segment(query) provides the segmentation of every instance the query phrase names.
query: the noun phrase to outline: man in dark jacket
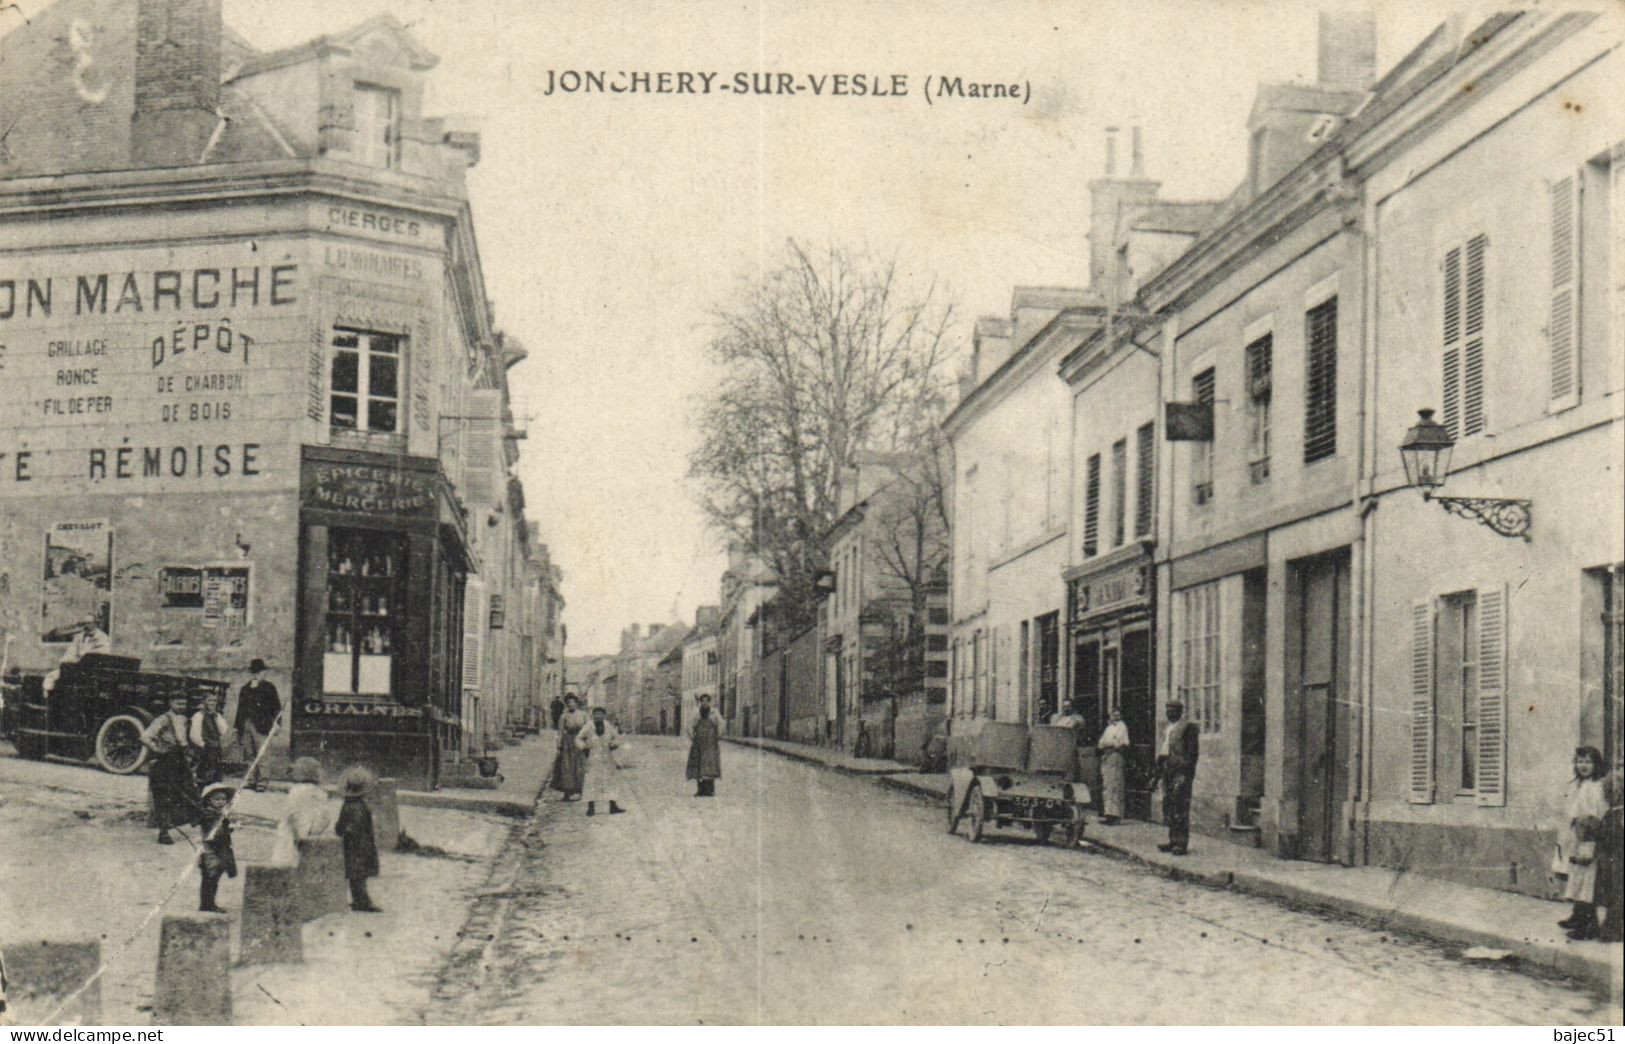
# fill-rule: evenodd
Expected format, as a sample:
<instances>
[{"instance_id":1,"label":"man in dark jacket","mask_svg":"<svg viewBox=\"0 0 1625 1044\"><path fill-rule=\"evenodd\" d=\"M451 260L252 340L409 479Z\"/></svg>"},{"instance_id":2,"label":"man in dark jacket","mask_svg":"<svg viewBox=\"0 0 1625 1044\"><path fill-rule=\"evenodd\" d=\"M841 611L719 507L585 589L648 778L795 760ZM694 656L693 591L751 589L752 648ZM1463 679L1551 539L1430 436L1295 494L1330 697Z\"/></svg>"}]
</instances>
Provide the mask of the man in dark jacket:
<instances>
[{"instance_id":1,"label":"man in dark jacket","mask_svg":"<svg viewBox=\"0 0 1625 1044\"><path fill-rule=\"evenodd\" d=\"M686 770L686 778L697 782L696 797L715 797L715 780L720 777L720 731L716 719L712 716L709 695L700 695L698 699L698 715L690 731L691 745Z\"/></svg>"},{"instance_id":2,"label":"man in dark jacket","mask_svg":"<svg viewBox=\"0 0 1625 1044\"><path fill-rule=\"evenodd\" d=\"M343 804L334 830L343 840L345 872L351 894L352 910L359 912L381 912L368 894L367 879L379 875L379 862L371 813L365 799L373 783L371 774L356 766L345 772L342 787Z\"/></svg>"},{"instance_id":3,"label":"man in dark jacket","mask_svg":"<svg viewBox=\"0 0 1625 1044\"><path fill-rule=\"evenodd\" d=\"M1187 854L1189 835L1189 814L1193 782L1199 754L1200 731L1198 724L1183 719L1183 703L1174 698L1166 704L1167 725L1157 762L1157 773L1164 790L1163 811L1169 834L1168 843L1157 846L1162 851L1181 856Z\"/></svg>"},{"instance_id":4,"label":"man in dark jacket","mask_svg":"<svg viewBox=\"0 0 1625 1044\"><path fill-rule=\"evenodd\" d=\"M267 741L281 711L282 707L277 689L265 676L267 667L263 659L255 657L250 664L251 680L240 689L234 727L235 732L253 769L244 783L245 787L262 792L265 786L260 766L256 759Z\"/></svg>"}]
</instances>

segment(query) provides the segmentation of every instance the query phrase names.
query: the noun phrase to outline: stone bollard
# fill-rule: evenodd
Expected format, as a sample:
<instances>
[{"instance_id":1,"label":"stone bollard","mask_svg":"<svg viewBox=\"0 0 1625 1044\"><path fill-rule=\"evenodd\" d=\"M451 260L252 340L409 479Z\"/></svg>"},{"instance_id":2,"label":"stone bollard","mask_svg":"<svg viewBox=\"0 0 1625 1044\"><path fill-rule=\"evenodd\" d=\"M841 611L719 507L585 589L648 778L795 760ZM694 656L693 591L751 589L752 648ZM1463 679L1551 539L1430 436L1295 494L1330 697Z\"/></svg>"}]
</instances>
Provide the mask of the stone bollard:
<instances>
[{"instance_id":1,"label":"stone bollard","mask_svg":"<svg viewBox=\"0 0 1625 1044\"><path fill-rule=\"evenodd\" d=\"M245 869L241 923L239 964L301 962L303 958L301 921L296 883L297 868L290 866L248 864Z\"/></svg>"},{"instance_id":2,"label":"stone bollard","mask_svg":"<svg viewBox=\"0 0 1625 1044\"><path fill-rule=\"evenodd\" d=\"M372 816L376 847L380 853L395 850L398 845L401 831L397 789L399 780L392 778L380 778L365 799Z\"/></svg>"},{"instance_id":3,"label":"stone bollard","mask_svg":"<svg viewBox=\"0 0 1625 1044\"><path fill-rule=\"evenodd\" d=\"M16 1024L42 1025L54 1010L90 979L100 965L100 947L97 941L65 943L42 941L37 943L5 943L4 954L8 1014ZM102 1022L99 978L65 1006L54 1021L63 1025L94 1025Z\"/></svg>"},{"instance_id":4,"label":"stone bollard","mask_svg":"<svg viewBox=\"0 0 1625 1044\"><path fill-rule=\"evenodd\" d=\"M300 922L308 921L328 913L342 911L348 908L348 891L344 871L344 859L341 839L335 836L302 839L298 842L299 860L295 875L296 908Z\"/></svg>"},{"instance_id":5,"label":"stone bollard","mask_svg":"<svg viewBox=\"0 0 1625 1044\"><path fill-rule=\"evenodd\" d=\"M161 927L154 1004L154 1018L161 1025L223 1025L232 1023L230 964L231 918L218 914L164 915Z\"/></svg>"}]
</instances>

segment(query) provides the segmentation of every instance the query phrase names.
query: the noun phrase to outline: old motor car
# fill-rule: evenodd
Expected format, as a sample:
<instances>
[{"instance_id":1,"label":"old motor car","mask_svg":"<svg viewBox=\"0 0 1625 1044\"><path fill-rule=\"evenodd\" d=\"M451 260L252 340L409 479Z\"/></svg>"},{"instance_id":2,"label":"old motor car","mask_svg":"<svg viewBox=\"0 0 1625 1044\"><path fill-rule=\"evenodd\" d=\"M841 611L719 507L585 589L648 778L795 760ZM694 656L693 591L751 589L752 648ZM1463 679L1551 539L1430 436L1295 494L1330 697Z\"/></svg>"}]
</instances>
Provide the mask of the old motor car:
<instances>
[{"instance_id":1,"label":"old motor car","mask_svg":"<svg viewBox=\"0 0 1625 1044\"><path fill-rule=\"evenodd\" d=\"M21 695L14 742L20 756L37 759L49 756L92 760L106 771L125 775L139 769L146 762L147 750L140 742L141 733L154 718L163 712L174 694L184 695L194 710L206 694L214 693L224 707L229 685L223 681L141 671L139 659L88 652L80 660L61 664L53 686L46 691L44 674L24 673L17 688Z\"/></svg>"},{"instance_id":2,"label":"old motor car","mask_svg":"<svg viewBox=\"0 0 1625 1044\"><path fill-rule=\"evenodd\" d=\"M1052 726L1027 726L1006 722L986 722L974 742L971 766L951 768L947 817L949 833L956 833L962 820L967 821L970 841L981 842L989 825L1005 828L1015 824L1034 831L1040 842L1048 842L1058 828L1066 847L1076 846L1085 828L1085 808L1092 798L1086 784L1073 781L1077 736L1072 729Z\"/></svg>"}]
</instances>

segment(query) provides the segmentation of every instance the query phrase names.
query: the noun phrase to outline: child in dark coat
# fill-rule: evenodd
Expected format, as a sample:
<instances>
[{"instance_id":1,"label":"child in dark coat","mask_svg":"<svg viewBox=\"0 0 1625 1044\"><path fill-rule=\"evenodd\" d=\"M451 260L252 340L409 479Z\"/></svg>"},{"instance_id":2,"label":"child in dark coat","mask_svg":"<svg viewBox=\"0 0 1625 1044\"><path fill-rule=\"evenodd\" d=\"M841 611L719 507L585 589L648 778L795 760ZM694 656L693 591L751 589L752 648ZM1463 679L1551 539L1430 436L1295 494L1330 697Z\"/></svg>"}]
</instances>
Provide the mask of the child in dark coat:
<instances>
[{"instance_id":1,"label":"child in dark coat","mask_svg":"<svg viewBox=\"0 0 1625 1044\"><path fill-rule=\"evenodd\" d=\"M345 868L352 900L352 910L360 912L381 912L368 895L367 879L379 875L379 864L371 813L364 799L372 783L370 774L358 767L346 772L343 781L343 802L336 826L336 832L343 840Z\"/></svg>"},{"instance_id":2,"label":"child in dark coat","mask_svg":"<svg viewBox=\"0 0 1625 1044\"><path fill-rule=\"evenodd\" d=\"M237 867L231 837L231 828L227 812L235 793L235 788L223 783L213 783L203 790L201 823L204 834L202 846L199 856L200 880L200 912L224 912L215 902L221 876L237 877Z\"/></svg>"}]
</instances>

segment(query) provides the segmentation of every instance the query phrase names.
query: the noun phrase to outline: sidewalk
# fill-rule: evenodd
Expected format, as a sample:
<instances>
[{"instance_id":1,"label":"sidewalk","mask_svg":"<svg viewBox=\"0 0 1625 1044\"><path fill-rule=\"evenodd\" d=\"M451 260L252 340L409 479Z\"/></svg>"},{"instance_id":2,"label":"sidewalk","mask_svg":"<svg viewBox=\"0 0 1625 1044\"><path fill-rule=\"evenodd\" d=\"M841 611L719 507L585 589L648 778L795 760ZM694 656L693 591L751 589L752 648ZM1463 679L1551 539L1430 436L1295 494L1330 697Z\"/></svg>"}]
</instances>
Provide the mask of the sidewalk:
<instances>
[{"instance_id":1,"label":"sidewalk","mask_svg":"<svg viewBox=\"0 0 1625 1044\"><path fill-rule=\"evenodd\" d=\"M1091 817L1083 845L1154 868L1172 878L1244 892L1359 919L1374 929L1409 932L1451 945L1503 951L1528 964L1611 989L1617 1002L1625 974L1625 949L1618 944L1569 942L1555 922L1568 913L1568 904L1502 891L1475 887L1380 867L1354 867L1279 859L1263 849L1235 844L1219 838L1195 835L1190 855L1177 857L1158 851L1157 845L1166 841L1166 829L1157 824L1129 820L1110 827ZM923 774L904 765L898 772L880 772L848 766L890 763L853 758L842 752L769 740L740 741L823 767L873 776L879 784L945 803L950 789L946 773Z\"/></svg>"},{"instance_id":2,"label":"sidewalk","mask_svg":"<svg viewBox=\"0 0 1625 1044\"><path fill-rule=\"evenodd\" d=\"M878 758L860 758L839 750L835 750L768 738L723 736L724 742L766 750L792 759L815 764L852 775L881 776L912 773L915 768L904 763Z\"/></svg>"},{"instance_id":3,"label":"sidewalk","mask_svg":"<svg viewBox=\"0 0 1625 1044\"><path fill-rule=\"evenodd\" d=\"M382 873L371 889L384 914L331 913L305 925L303 963L252 966L232 970L234 1019L238 1024L373 1024L423 1021L432 1004L432 987L465 928L470 907L485 888L492 866L516 827L512 808L530 809L550 770L555 741L547 733L501 751L503 781L495 791L400 793L402 830L422 846L417 852L381 852ZM150 1018L160 920L148 912L180 913L196 910L196 874L171 891L196 856L189 839L166 849L145 825L146 777L112 775L86 765L18 760L0 746L0 836L28 838L28 845L0 845L0 937L11 939L100 939L109 966L101 984L103 1023L144 1025ZM234 845L240 863L265 861L286 799L277 791L240 793L234 812ZM243 877L222 882L220 902L236 920L241 908ZM23 1021L50 1013L17 1011Z\"/></svg>"}]
</instances>

